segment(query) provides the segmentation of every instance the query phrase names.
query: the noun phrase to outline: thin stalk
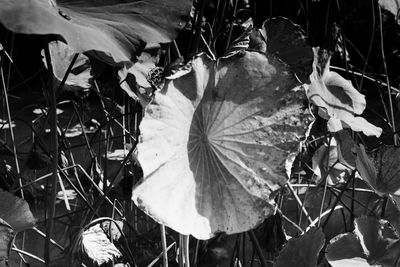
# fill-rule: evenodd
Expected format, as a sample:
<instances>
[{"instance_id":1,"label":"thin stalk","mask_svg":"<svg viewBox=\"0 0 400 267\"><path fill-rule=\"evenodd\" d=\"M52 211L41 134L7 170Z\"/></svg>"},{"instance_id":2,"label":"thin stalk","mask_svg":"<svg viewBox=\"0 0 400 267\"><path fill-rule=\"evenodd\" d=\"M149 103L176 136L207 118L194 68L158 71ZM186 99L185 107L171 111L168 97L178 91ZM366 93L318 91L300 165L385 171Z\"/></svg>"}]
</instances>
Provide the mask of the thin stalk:
<instances>
[{"instance_id":1,"label":"thin stalk","mask_svg":"<svg viewBox=\"0 0 400 267\"><path fill-rule=\"evenodd\" d=\"M297 194L289 181L287 181L286 184L289 189L295 198L298 204L301 208L302 211L307 218L310 223L314 222L313 221L309 215L302 202Z\"/></svg>"},{"instance_id":2,"label":"thin stalk","mask_svg":"<svg viewBox=\"0 0 400 267\"><path fill-rule=\"evenodd\" d=\"M197 53L197 52L199 48L201 34L202 28L202 23L205 9L209 1L210 0L201 0L197 3L200 5L200 9L197 14L197 21L194 39L193 44L191 51L193 53Z\"/></svg>"},{"instance_id":3,"label":"thin stalk","mask_svg":"<svg viewBox=\"0 0 400 267\"><path fill-rule=\"evenodd\" d=\"M249 232L248 230L248 234L252 242L253 246L255 249L259 257L259 259L261 263L261 267L267 267L267 264L264 258L263 253L256 236L255 235L253 231L254 230L250 230Z\"/></svg>"},{"instance_id":4,"label":"thin stalk","mask_svg":"<svg viewBox=\"0 0 400 267\"><path fill-rule=\"evenodd\" d=\"M119 168L112 179L111 178L110 184L107 188L106 192L103 193L103 194L96 203L94 207L94 209L88 217L88 221L91 221L93 218L95 214L96 214L103 203L107 196L110 192L112 188L116 181L116 179L118 176L118 175L124 167L128 161L130 157L134 151L136 147L134 144L124 159Z\"/></svg>"},{"instance_id":5,"label":"thin stalk","mask_svg":"<svg viewBox=\"0 0 400 267\"><path fill-rule=\"evenodd\" d=\"M12 247L11 250L16 252L20 254L22 254L36 260L37 261L44 264L45 262L44 260L38 257L37 256L20 249L16 248L17 247Z\"/></svg>"},{"instance_id":6,"label":"thin stalk","mask_svg":"<svg viewBox=\"0 0 400 267\"><path fill-rule=\"evenodd\" d=\"M165 252L161 252L147 267L151 267L155 265L159 260L159 259L163 257L163 253ZM175 244L176 246L176 242L174 242L168 246L166 250L167 251L169 251Z\"/></svg>"},{"instance_id":7,"label":"thin stalk","mask_svg":"<svg viewBox=\"0 0 400 267\"><path fill-rule=\"evenodd\" d=\"M184 256L185 267L190 267L190 253L189 248L190 236L188 235L184 235L183 238Z\"/></svg>"},{"instance_id":8,"label":"thin stalk","mask_svg":"<svg viewBox=\"0 0 400 267\"><path fill-rule=\"evenodd\" d=\"M50 110L49 108L50 121L52 148L53 152L52 159L52 164L51 168L52 172L52 176L50 179L49 183L52 189L51 191L50 202L48 213L48 219L46 229L45 249L44 254L44 259L47 267L50 265L50 248L51 238L54 226L53 218L55 214L56 200L57 191L58 167L58 138L57 125L56 102L56 91L53 85L53 69L50 54L48 41L44 49L49 75L48 85L47 87L50 98ZM67 79L78 56L78 54L75 54L57 90L61 90Z\"/></svg>"},{"instance_id":9,"label":"thin stalk","mask_svg":"<svg viewBox=\"0 0 400 267\"><path fill-rule=\"evenodd\" d=\"M387 87L388 97L390 109L392 126L392 131L396 133L396 128L394 114L392 99L391 94L390 80L389 79L388 73L385 56L384 48L383 31L382 14L380 5L378 5L379 18L380 40L380 48L385 75ZM396 135L394 135L394 145L397 146L398 144Z\"/></svg>"},{"instance_id":10,"label":"thin stalk","mask_svg":"<svg viewBox=\"0 0 400 267\"><path fill-rule=\"evenodd\" d=\"M329 220L335 209L335 208L341 199L341 198L343 194L346 190L345 190L351 181L351 180L355 178L355 171L353 171L351 175L347 181L343 188L340 192L338 196L336 196L336 198L331 210L330 211L327 217L322 226L322 229L325 229L326 226L329 221ZM320 219L318 223L319 225L320 223Z\"/></svg>"},{"instance_id":11,"label":"thin stalk","mask_svg":"<svg viewBox=\"0 0 400 267\"><path fill-rule=\"evenodd\" d=\"M163 261L163 265L164 267L168 267L168 256L167 245L166 236L165 225L161 224L160 226L161 234L162 249Z\"/></svg>"},{"instance_id":12,"label":"thin stalk","mask_svg":"<svg viewBox=\"0 0 400 267\"><path fill-rule=\"evenodd\" d=\"M372 50L372 48L375 32L376 19L375 16L374 0L371 0L372 18L372 23L371 36L369 45L365 61L365 63L362 70L362 74L359 87L361 92L362 89L363 81L367 65L368 65L368 61Z\"/></svg>"},{"instance_id":13,"label":"thin stalk","mask_svg":"<svg viewBox=\"0 0 400 267\"><path fill-rule=\"evenodd\" d=\"M231 23L229 32L227 42L226 40L226 45L225 50L229 50L227 49L229 48L232 36L234 24L234 19L236 18L236 14L238 2L238 0L235 0L233 14L233 19Z\"/></svg>"}]
</instances>

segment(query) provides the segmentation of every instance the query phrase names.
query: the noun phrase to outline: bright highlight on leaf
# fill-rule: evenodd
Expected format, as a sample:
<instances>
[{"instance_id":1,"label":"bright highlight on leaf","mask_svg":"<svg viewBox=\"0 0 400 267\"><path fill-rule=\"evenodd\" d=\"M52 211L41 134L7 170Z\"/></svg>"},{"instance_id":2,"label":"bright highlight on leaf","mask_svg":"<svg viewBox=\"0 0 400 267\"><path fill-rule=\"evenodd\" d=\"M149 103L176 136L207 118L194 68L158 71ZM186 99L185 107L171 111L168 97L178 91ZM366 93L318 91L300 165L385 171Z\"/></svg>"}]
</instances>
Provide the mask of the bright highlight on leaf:
<instances>
[{"instance_id":1,"label":"bright highlight on leaf","mask_svg":"<svg viewBox=\"0 0 400 267\"><path fill-rule=\"evenodd\" d=\"M83 251L88 258L99 266L106 263L111 261L114 259L122 256L121 252L116 248L114 244L110 242L110 241L103 230L100 226L100 224L96 224L88 229L82 233L81 239L81 243Z\"/></svg>"},{"instance_id":2,"label":"bright highlight on leaf","mask_svg":"<svg viewBox=\"0 0 400 267\"><path fill-rule=\"evenodd\" d=\"M350 81L345 79L337 73L329 70L330 58L323 59L317 47L314 51L314 60L313 67L314 71L310 77L311 83L308 89L307 94L308 98L319 108L319 115L328 121L328 130L332 132L337 132L345 128L351 128L353 131L362 132L366 135L371 136L373 135L378 137L382 134L382 129L373 125L360 116L365 109L366 105L365 97L354 88Z\"/></svg>"},{"instance_id":3,"label":"bright highlight on leaf","mask_svg":"<svg viewBox=\"0 0 400 267\"><path fill-rule=\"evenodd\" d=\"M79 54L70 72L63 88L70 91L77 90L89 89L91 86L91 81L92 77L91 72L91 68L89 58L82 54ZM68 45L60 41L53 41L49 43L49 49L53 71L57 83L60 84L63 79L66 72L75 54L75 52L68 47ZM44 54L44 49L41 53L42 55L44 63L47 69L47 63Z\"/></svg>"},{"instance_id":4,"label":"bright highlight on leaf","mask_svg":"<svg viewBox=\"0 0 400 267\"><path fill-rule=\"evenodd\" d=\"M0 22L11 31L28 34L57 34L63 37L72 50L79 52L89 52L100 59L112 64L131 61L137 52L147 43L169 42L176 37L178 31L184 27L193 2L189 0L144 0L140 1L136 0L128 1L117 0L99 1L64 0L53 1L45 0L2 0L0 7Z\"/></svg>"},{"instance_id":5,"label":"bright highlight on leaf","mask_svg":"<svg viewBox=\"0 0 400 267\"><path fill-rule=\"evenodd\" d=\"M185 235L190 234L200 239L208 239L218 232L235 233L246 231L261 223L264 219L275 212L274 193L285 181L285 160L291 149L296 148L300 137L306 130L308 121L303 108L305 96L301 89L291 90L298 84L289 66L273 55L244 51L233 56L215 61L203 53L189 62L190 69L185 68L182 75L175 75L176 79L169 81L161 92L156 92L154 102L148 106L145 116L140 126L142 136L138 148L138 158L144 173L144 179L133 191L133 199L138 206L157 221Z\"/></svg>"}]
</instances>

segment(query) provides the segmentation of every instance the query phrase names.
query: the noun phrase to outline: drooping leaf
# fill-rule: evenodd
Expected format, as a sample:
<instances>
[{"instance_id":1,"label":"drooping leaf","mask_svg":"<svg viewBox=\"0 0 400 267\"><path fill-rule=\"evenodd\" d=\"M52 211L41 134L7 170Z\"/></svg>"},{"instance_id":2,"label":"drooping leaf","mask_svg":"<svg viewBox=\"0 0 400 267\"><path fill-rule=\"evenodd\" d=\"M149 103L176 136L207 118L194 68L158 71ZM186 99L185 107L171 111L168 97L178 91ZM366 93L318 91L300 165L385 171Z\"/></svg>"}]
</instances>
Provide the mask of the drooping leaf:
<instances>
[{"instance_id":1,"label":"drooping leaf","mask_svg":"<svg viewBox=\"0 0 400 267\"><path fill-rule=\"evenodd\" d=\"M83 232L79 238L81 242L82 249L83 250L79 252L84 254L87 258L95 263L99 266L103 264L111 261L122 256L121 252L116 248L114 244L110 242L102 228L101 229L100 224L96 224Z\"/></svg>"},{"instance_id":2,"label":"drooping leaf","mask_svg":"<svg viewBox=\"0 0 400 267\"><path fill-rule=\"evenodd\" d=\"M35 220L29 208L28 203L24 200L4 190L0 189L0 218L9 224L13 229L16 232L22 231L30 228L35 225Z\"/></svg>"},{"instance_id":3,"label":"drooping leaf","mask_svg":"<svg viewBox=\"0 0 400 267\"><path fill-rule=\"evenodd\" d=\"M92 79L90 62L88 57L82 54L79 54L70 72L63 88L66 90L73 91L87 89L91 88L91 81ZM50 54L54 77L56 78L57 85L61 83L68 68L75 54L75 52L66 44L60 41L53 41L48 44ZM48 69L46 58L45 60L44 50L40 53L42 54L44 64Z\"/></svg>"},{"instance_id":4,"label":"drooping leaf","mask_svg":"<svg viewBox=\"0 0 400 267\"><path fill-rule=\"evenodd\" d=\"M9 256L11 248L14 238L14 232L11 226L3 220L0 217L0 267L5 267L10 266L6 263L8 263Z\"/></svg>"},{"instance_id":5,"label":"drooping leaf","mask_svg":"<svg viewBox=\"0 0 400 267\"><path fill-rule=\"evenodd\" d=\"M102 1L94 0L89 1L73 0L61 0L57 1L49 0L3 0L0 6L0 22L11 31L28 34L57 34L63 37L74 52L87 52L111 64L131 61L137 52L144 47L145 42L151 43L168 42L175 38L179 30L183 28L190 11L192 3L190 0L166 0L162 1L156 0L133 1L113 0Z\"/></svg>"},{"instance_id":6,"label":"drooping leaf","mask_svg":"<svg viewBox=\"0 0 400 267\"><path fill-rule=\"evenodd\" d=\"M325 238L323 233L321 229L317 229L313 228L298 238L291 238L288 242L283 248L279 254L273 266L276 267L299 266L300 267L313 267L317 266L317 262L319 254L325 242Z\"/></svg>"},{"instance_id":7,"label":"drooping leaf","mask_svg":"<svg viewBox=\"0 0 400 267\"><path fill-rule=\"evenodd\" d=\"M333 132L337 132L344 128L350 128L354 131L360 131L367 135L374 135L379 137L382 132L382 129L371 124L361 117L355 116L362 114L366 106L365 97L354 88L350 81L345 79L337 73L329 70L330 58L322 60L320 54L319 49L314 49L314 55L313 72L310 77L311 83L308 88L307 95L308 97L315 105L319 107L319 115L323 118L330 121L329 128L328 129ZM337 123L340 121L341 125Z\"/></svg>"},{"instance_id":8,"label":"drooping leaf","mask_svg":"<svg viewBox=\"0 0 400 267\"><path fill-rule=\"evenodd\" d=\"M298 90L290 91L297 83L287 64L273 56L268 56L255 52L246 52L215 61L203 54L190 61L191 68L190 72L174 80L169 81L161 92L156 92L154 102L148 106L145 116L140 126L142 136L138 148L138 158L144 173L144 179L133 191L133 199L138 206L157 221L183 234L191 234L200 239L208 239L218 232L236 233L248 230L260 223L269 215L274 213L273 193L286 181L284 164L287 154L298 145L299 137L306 131L308 119L303 109L304 91Z\"/></svg>"},{"instance_id":9,"label":"drooping leaf","mask_svg":"<svg viewBox=\"0 0 400 267\"><path fill-rule=\"evenodd\" d=\"M379 220L373 217L362 217L355 220L355 229L353 233L345 234L340 235L331 240L327 248L326 258L332 266L355 266L351 264L360 264L356 266L398 266L400 258L400 243L399 236L395 229L390 226L386 220Z\"/></svg>"}]
</instances>

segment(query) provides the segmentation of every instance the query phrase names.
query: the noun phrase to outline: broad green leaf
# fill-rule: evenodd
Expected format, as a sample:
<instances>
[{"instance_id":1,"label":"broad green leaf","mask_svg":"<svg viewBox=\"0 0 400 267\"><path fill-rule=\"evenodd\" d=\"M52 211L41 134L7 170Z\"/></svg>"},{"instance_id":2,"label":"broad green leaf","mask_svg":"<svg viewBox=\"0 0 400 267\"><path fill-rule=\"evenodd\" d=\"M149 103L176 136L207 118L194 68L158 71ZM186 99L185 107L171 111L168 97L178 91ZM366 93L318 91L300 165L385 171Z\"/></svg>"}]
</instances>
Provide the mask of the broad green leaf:
<instances>
[{"instance_id":1,"label":"broad green leaf","mask_svg":"<svg viewBox=\"0 0 400 267\"><path fill-rule=\"evenodd\" d=\"M273 266L276 267L286 267L290 266L307 267L313 267L317 266L317 262L320 252L323 247L325 242L325 238L323 233L321 229L317 229L313 228L298 238L294 238L290 239L280 252Z\"/></svg>"},{"instance_id":2,"label":"broad green leaf","mask_svg":"<svg viewBox=\"0 0 400 267\"><path fill-rule=\"evenodd\" d=\"M373 217L362 217L355 220L355 229L353 233L339 235L333 239L331 241L327 248L327 259L332 266L351 266L356 263L360 266L398 266L400 258L400 242L398 234L395 229L390 226L386 220L379 220Z\"/></svg>"},{"instance_id":3,"label":"broad green leaf","mask_svg":"<svg viewBox=\"0 0 400 267\"><path fill-rule=\"evenodd\" d=\"M362 114L366 106L365 97L356 90L351 83L351 82L345 79L337 73L329 70L330 58L326 59L326 61L322 60L319 49L314 49L314 55L313 72L310 77L311 83L308 88L307 95L311 102L312 102L319 107L319 115L324 119L329 120L328 129L332 132L337 132L344 128L350 128L354 131L364 132L364 134L369 136L374 135L379 137L382 132L382 129L371 124L361 117L355 116ZM341 125L337 122L341 121Z\"/></svg>"},{"instance_id":4,"label":"broad green leaf","mask_svg":"<svg viewBox=\"0 0 400 267\"><path fill-rule=\"evenodd\" d=\"M82 54L79 54L70 72L63 88L63 89L73 91L87 89L91 88L91 79L92 79L90 63L89 58ZM68 47L68 45L60 41L53 41L49 43L49 49L53 71L54 76L57 84L61 83L68 68L75 54L75 52ZM44 63L47 69L47 62L44 55L44 49L41 53L42 55Z\"/></svg>"},{"instance_id":5,"label":"broad green leaf","mask_svg":"<svg viewBox=\"0 0 400 267\"><path fill-rule=\"evenodd\" d=\"M0 7L0 22L11 31L28 34L56 34L62 36L72 50L79 52L89 52L94 56L111 64L133 61L134 56L144 47L145 42L150 43L168 42L175 38L179 30L184 27L193 2L189 0L134 0L130 1L116 0L88 0L84 1L78 0L2 0Z\"/></svg>"},{"instance_id":6,"label":"broad green leaf","mask_svg":"<svg viewBox=\"0 0 400 267\"><path fill-rule=\"evenodd\" d=\"M138 148L138 158L144 173L144 178L133 191L133 199L138 206L157 221L183 234L191 234L200 239L208 239L218 232L236 233L246 231L256 226L275 211L275 205L273 201L274 192L285 182L285 159L291 150L297 148L299 138L306 130L309 118L303 108L304 90L290 90L297 85L297 81L286 64L273 56L266 56L257 52L246 52L215 61L203 54L195 58L189 63L191 67L190 71L184 70L186 74L168 82L163 90L155 93L154 102L148 107L140 128L142 136Z\"/></svg>"},{"instance_id":7,"label":"broad green leaf","mask_svg":"<svg viewBox=\"0 0 400 267\"><path fill-rule=\"evenodd\" d=\"M35 220L29 208L28 203L24 200L4 190L0 189L0 218L9 224L13 229L16 232L22 231L30 228L34 226Z\"/></svg>"}]
</instances>

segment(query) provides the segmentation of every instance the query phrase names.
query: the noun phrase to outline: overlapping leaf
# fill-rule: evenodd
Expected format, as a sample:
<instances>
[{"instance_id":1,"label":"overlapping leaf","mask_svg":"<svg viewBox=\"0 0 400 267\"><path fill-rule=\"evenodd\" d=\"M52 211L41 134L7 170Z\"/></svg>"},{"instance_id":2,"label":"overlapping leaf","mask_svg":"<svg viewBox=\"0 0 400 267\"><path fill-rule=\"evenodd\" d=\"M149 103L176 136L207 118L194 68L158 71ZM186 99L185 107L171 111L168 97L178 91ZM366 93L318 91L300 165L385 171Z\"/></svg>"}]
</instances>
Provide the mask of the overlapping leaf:
<instances>
[{"instance_id":1,"label":"overlapping leaf","mask_svg":"<svg viewBox=\"0 0 400 267\"><path fill-rule=\"evenodd\" d=\"M35 224L35 220L29 208L28 204L25 200L21 199L10 193L1 189L0 190L0 218L7 222L13 229L13 230L17 232L25 230L31 228Z\"/></svg>"},{"instance_id":2,"label":"overlapping leaf","mask_svg":"<svg viewBox=\"0 0 400 267\"><path fill-rule=\"evenodd\" d=\"M373 217L363 217L355 219L355 229L353 233L342 234L331 240L327 248L326 258L333 267L370 266L382 266L386 267L393 266L398 266L400 261L400 242L398 233L384 220L378 220Z\"/></svg>"},{"instance_id":3,"label":"overlapping leaf","mask_svg":"<svg viewBox=\"0 0 400 267\"><path fill-rule=\"evenodd\" d=\"M92 80L90 61L89 63L89 58L82 54L79 54L70 72L63 88L67 90L78 90L89 89L91 86L91 78ZM66 44L60 41L53 41L49 43L49 49L53 71L54 76L58 84L61 82L75 54ZM43 62L47 68L47 63L44 57L44 51L42 49Z\"/></svg>"},{"instance_id":4,"label":"overlapping leaf","mask_svg":"<svg viewBox=\"0 0 400 267\"><path fill-rule=\"evenodd\" d=\"M287 155L291 149L295 148L300 136L306 131L308 119L303 108L305 94L301 89L293 90L297 82L290 68L273 54L246 51L227 58L223 58L216 61L203 54L193 59L182 75L176 75L176 79L168 81L164 89L156 93L154 101L147 109L146 114L140 126L142 136L138 148L138 158L143 168L144 178L133 190L133 199L137 205L156 220L183 234L191 234L200 239L208 239L218 232L236 233L248 230L260 223L269 215L274 213L274 192L286 181L284 163Z\"/></svg>"},{"instance_id":5,"label":"overlapping leaf","mask_svg":"<svg viewBox=\"0 0 400 267\"><path fill-rule=\"evenodd\" d=\"M328 129L332 132L337 132L345 128L351 128L353 131L362 132L366 135L374 135L379 137L382 132L382 129L373 125L358 115L362 114L366 106L365 96L361 94L352 86L351 82L345 79L337 73L329 70L330 58L328 57L324 59L319 53L319 49L314 49L314 55L313 72L310 78L311 82L307 92L307 96L315 105L319 107L319 115L328 121Z\"/></svg>"},{"instance_id":6,"label":"overlapping leaf","mask_svg":"<svg viewBox=\"0 0 400 267\"><path fill-rule=\"evenodd\" d=\"M192 4L191 0L134 0L130 1L116 0L109 0L105 1L93 0L84 1L78 0L32 0L28 1L22 0L2 0L0 7L0 22L10 30L20 33L31 34L56 34L61 35L75 52L83 52L92 51L95 56L109 63L130 62L137 51L144 47L145 42L152 43L167 42L176 37L178 31L184 26Z\"/></svg>"},{"instance_id":7,"label":"overlapping leaf","mask_svg":"<svg viewBox=\"0 0 400 267\"><path fill-rule=\"evenodd\" d=\"M317 262L319 254L325 242L325 238L323 233L321 229L311 229L303 235L298 238L294 238L289 240L289 241L280 252L274 265L274 267L286 267L290 266L307 267L312 267L317 266Z\"/></svg>"},{"instance_id":8,"label":"overlapping leaf","mask_svg":"<svg viewBox=\"0 0 400 267\"><path fill-rule=\"evenodd\" d=\"M400 179L399 175L400 171L399 159L400 157L400 148L391 146L382 146L368 156L364 148L361 144L356 150L357 157L356 158L356 165L361 177L380 195L390 196L393 200L398 208L400 210Z\"/></svg>"}]
</instances>

